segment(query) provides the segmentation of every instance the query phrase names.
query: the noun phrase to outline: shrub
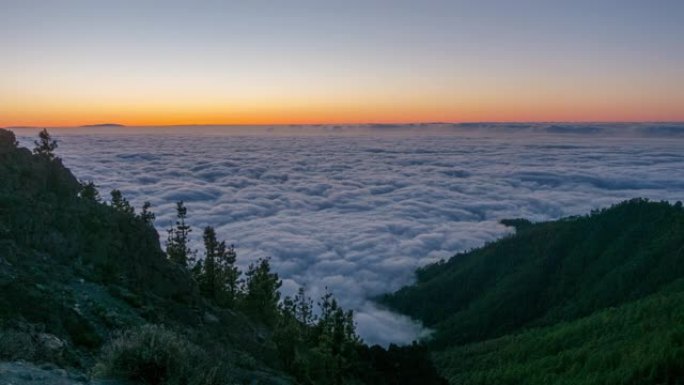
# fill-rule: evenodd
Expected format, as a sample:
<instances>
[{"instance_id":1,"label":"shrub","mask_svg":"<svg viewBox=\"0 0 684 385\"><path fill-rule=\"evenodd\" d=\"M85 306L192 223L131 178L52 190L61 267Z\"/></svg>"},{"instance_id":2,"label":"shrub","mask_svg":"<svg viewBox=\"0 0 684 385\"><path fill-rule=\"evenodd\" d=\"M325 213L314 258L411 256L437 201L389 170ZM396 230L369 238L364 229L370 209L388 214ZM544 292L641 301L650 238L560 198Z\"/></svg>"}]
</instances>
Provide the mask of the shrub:
<instances>
[{"instance_id":1,"label":"shrub","mask_svg":"<svg viewBox=\"0 0 684 385\"><path fill-rule=\"evenodd\" d=\"M221 364L211 362L205 352L178 333L157 325L146 325L139 328L123 332L111 340L103 349L94 370L95 377L101 377L118 378L136 381L151 385L210 385L227 384L227 374Z\"/></svg>"},{"instance_id":2,"label":"shrub","mask_svg":"<svg viewBox=\"0 0 684 385\"><path fill-rule=\"evenodd\" d=\"M0 361L24 361L44 363L52 363L61 365L70 364L69 359L72 358L64 341L53 335L34 330L30 331L24 331L9 329L0 329Z\"/></svg>"},{"instance_id":3,"label":"shrub","mask_svg":"<svg viewBox=\"0 0 684 385\"><path fill-rule=\"evenodd\" d=\"M36 357L37 353L35 344L29 333L11 330L0 330L0 360L14 361L19 360L33 361Z\"/></svg>"}]
</instances>

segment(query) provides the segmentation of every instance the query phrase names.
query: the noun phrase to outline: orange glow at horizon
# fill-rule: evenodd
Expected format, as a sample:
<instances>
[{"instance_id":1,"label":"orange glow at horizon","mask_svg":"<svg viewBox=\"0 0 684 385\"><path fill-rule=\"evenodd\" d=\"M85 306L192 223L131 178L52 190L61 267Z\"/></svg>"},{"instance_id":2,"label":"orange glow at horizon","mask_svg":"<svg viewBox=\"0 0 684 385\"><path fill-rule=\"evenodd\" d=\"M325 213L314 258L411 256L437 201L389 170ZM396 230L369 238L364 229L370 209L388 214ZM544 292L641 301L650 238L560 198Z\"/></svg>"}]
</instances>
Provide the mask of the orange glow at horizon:
<instances>
[{"instance_id":1,"label":"orange glow at horizon","mask_svg":"<svg viewBox=\"0 0 684 385\"><path fill-rule=\"evenodd\" d=\"M619 106L614 108L608 106L600 107L577 109L554 106L540 107L541 111L515 106L496 106L484 104L480 107L465 108L457 106L451 109L441 110L437 108L408 108L404 106L351 106L328 109L312 108L307 110L306 106L288 108L278 108L256 107L249 109L237 109L233 110L229 107L213 110L173 108L125 109L99 109L74 111L49 109L20 111L0 114L0 127L25 126L68 127L90 124L114 123L132 126L211 125L249 125L328 124L401 123L436 122L557 122L563 121L582 122L616 122L639 121L684 122L684 114L675 109L643 111L636 106L632 108Z\"/></svg>"},{"instance_id":2,"label":"orange glow at horizon","mask_svg":"<svg viewBox=\"0 0 684 385\"><path fill-rule=\"evenodd\" d=\"M665 78L646 77L629 82L623 81L624 77L606 78L542 77L529 75L522 77L450 76L432 82L418 77L378 78L360 78L353 81L337 78L316 82L303 75L294 79L289 77L264 80L234 77L211 81L191 76L175 79L149 77L141 78L120 77L98 80L93 77L79 78L74 73L36 78L18 78L5 83L7 92L0 93L0 126L78 126L87 124L116 123L131 126L192 125L356 124L371 123L460 122L547 122L551 121L598 122L639 121L684 121L684 90Z\"/></svg>"},{"instance_id":3,"label":"orange glow at horizon","mask_svg":"<svg viewBox=\"0 0 684 385\"><path fill-rule=\"evenodd\" d=\"M354 124L375 123L454 122L546 122L553 121L596 122L641 121L684 121L684 90L665 78L644 77L627 83L622 76L612 79L587 76L583 78L527 75L523 77L447 76L437 81L417 77L379 78L329 78L325 81L315 82L307 76L261 79L229 77L210 80L189 76L176 79L148 77L80 78L72 72L61 75L45 75L41 78L16 78L5 83L7 92L0 93L0 126L78 126L87 124L116 123L131 126L196 125Z\"/></svg>"},{"instance_id":4,"label":"orange glow at horizon","mask_svg":"<svg viewBox=\"0 0 684 385\"><path fill-rule=\"evenodd\" d=\"M491 97L484 95L471 95L467 97L451 97L423 95L415 95L411 97L355 100L346 97L339 100L284 99L266 98L261 102L254 100L212 101L200 102L196 101L166 100L155 102L134 99L128 100L76 100L38 97L0 101L0 126L78 126L86 124L115 123L131 126L196 125L268 125L291 124L354 124L377 123L454 122L510 122L514 121L537 122L563 121L606 122L631 121L684 121L684 110L679 107L674 99L644 108L640 100L611 98L585 98L580 102L574 97L534 97L516 98L510 95Z\"/></svg>"}]
</instances>

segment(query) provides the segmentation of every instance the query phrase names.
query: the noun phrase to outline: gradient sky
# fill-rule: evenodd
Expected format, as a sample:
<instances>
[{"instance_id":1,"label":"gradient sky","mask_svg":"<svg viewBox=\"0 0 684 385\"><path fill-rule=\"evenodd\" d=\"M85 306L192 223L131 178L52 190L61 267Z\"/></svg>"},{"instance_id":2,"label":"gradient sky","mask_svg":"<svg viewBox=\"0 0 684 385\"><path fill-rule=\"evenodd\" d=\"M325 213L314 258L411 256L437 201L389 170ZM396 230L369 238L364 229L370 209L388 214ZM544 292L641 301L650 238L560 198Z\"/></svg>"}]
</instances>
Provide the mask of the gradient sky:
<instances>
[{"instance_id":1,"label":"gradient sky","mask_svg":"<svg viewBox=\"0 0 684 385\"><path fill-rule=\"evenodd\" d=\"M114 122L132 125L326 123L460 121L684 121L684 1L599 1L507 1L293 1L150 1L0 0L0 126L25 125L73 125Z\"/></svg>"}]
</instances>

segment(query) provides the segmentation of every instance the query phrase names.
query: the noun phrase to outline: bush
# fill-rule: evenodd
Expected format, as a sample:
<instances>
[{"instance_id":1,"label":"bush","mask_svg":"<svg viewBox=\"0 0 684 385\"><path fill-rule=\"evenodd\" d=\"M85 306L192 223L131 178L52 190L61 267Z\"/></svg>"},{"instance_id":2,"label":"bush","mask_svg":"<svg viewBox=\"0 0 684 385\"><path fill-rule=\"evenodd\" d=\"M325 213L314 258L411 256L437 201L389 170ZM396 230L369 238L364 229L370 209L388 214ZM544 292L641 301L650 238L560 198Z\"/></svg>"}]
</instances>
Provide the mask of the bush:
<instances>
[{"instance_id":1,"label":"bush","mask_svg":"<svg viewBox=\"0 0 684 385\"><path fill-rule=\"evenodd\" d=\"M212 364L205 352L181 335L158 325L146 325L139 328L127 331L118 335L105 346L94 369L95 377L101 377L118 378L140 382L151 385L210 385L227 384L227 374L222 365L216 362Z\"/></svg>"},{"instance_id":2,"label":"bush","mask_svg":"<svg viewBox=\"0 0 684 385\"><path fill-rule=\"evenodd\" d=\"M34 342L29 333L11 330L0 330L0 360L13 361L21 360L32 361L36 359L37 349Z\"/></svg>"},{"instance_id":3,"label":"bush","mask_svg":"<svg viewBox=\"0 0 684 385\"><path fill-rule=\"evenodd\" d=\"M74 363L69 361L73 357L70 353L68 348L66 342L51 334L44 333L37 330L26 330L0 329L0 361L25 361L43 363L52 363L60 365L68 365Z\"/></svg>"}]
</instances>

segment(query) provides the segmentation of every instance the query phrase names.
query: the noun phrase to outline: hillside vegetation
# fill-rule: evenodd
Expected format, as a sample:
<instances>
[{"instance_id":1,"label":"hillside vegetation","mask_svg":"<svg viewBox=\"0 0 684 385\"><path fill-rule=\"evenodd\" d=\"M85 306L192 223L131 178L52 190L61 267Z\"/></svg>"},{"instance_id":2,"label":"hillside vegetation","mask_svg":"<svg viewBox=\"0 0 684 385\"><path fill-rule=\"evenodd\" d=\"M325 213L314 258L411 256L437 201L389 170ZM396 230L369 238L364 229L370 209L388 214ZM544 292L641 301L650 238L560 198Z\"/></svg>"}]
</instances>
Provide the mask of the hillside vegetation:
<instances>
[{"instance_id":1,"label":"hillside vegetation","mask_svg":"<svg viewBox=\"0 0 684 385\"><path fill-rule=\"evenodd\" d=\"M188 248L192 230L184 221L189 212L178 202L178 219L162 249L154 224L154 216L148 203L138 213L118 190L111 191L111 201L103 201L93 183L77 181L56 155L57 143L43 130L33 152L18 147L13 133L0 129L0 359L4 373L41 370L26 364L10 364L18 360L76 371L79 384L88 382L90 377L120 379L142 384L206 385L243 383L256 384L441 384L423 345L388 348L366 346L356 335L352 312L341 309L330 293L319 300L317 306L301 292L293 298L279 298L280 279L265 260L257 261L244 273L235 268L236 251L218 239L214 230L207 226L201 235L206 249L201 252Z\"/></svg>"},{"instance_id":2,"label":"hillside vegetation","mask_svg":"<svg viewBox=\"0 0 684 385\"><path fill-rule=\"evenodd\" d=\"M516 228L516 234L419 270L416 283L380 299L387 305L424 322L436 330L430 343L440 369L454 384L559 383L575 384L636 383L678 383L684 370L682 328L682 279L684 275L684 211L681 204L634 199L584 216L533 224L524 220L504 221Z\"/></svg>"},{"instance_id":3,"label":"hillside vegetation","mask_svg":"<svg viewBox=\"0 0 684 385\"><path fill-rule=\"evenodd\" d=\"M631 303L597 312L587 317L542 328L535 328L496 339L454 347L437 352L434 357L447 378L454 384L621 384L681 384L684 380L684 288L684 282L680 280L674 287Z\"/></svg>"}]
</instances>

